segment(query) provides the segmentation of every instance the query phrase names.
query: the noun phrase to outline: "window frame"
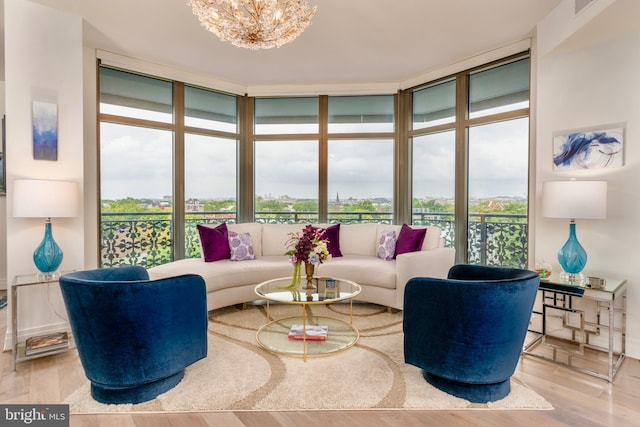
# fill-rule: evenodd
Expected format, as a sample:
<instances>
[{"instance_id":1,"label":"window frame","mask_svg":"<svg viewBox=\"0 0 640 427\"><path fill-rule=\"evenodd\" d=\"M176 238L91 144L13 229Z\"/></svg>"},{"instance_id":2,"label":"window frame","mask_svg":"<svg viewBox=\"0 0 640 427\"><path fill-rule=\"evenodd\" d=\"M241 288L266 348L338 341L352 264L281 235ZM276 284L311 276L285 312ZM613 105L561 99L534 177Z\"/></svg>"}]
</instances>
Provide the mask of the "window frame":
<instances>
[{"instance_id":1,"label":"window frame","mask_svg":"<svg viewBox=\"0 0 640 427\"><path fill-rule=\"evenodd\" d=\"M318 184L318 222L327 222L329 201L328 186L328 140L393 139L393 201L392 224L412 223L412 141L414 137L454 129L456 142L455 171L455 234L456 262L467 261L468 201L468 134L467 130L473 126L525 117L530 118L530 107L492 114L470 119L468 109L469 75L526 58L532 58L528 49L520 53L390 94L378 93L345 96L393 96L394 128L389 132L328 133L329 119L328 107L330 95L318 95L318 114L319 128L317 133L295 134L255 134L255 97L233 94L212 88L201 88L235 97L237 106L237 132L232 132L187 126L184 122L184 104L185 86L196 86L155 76L146 77L169 81L173 84L173 122L168 123L100 113L100 94L99 69L104 66L124 72L145 75L141 73L102 64L97 60L98 77L97 94L97 122L98 166L100 162L100 124L105 122L169 130L174 132L173 229L173 259L180 259L185 257L185 236L183 224L185 220L184 155L185 134L190 133L236 140L238 149L236 171L236 222L255 222L255 160L254 145L256 141L317 140L319 153ZM454 79L456 86L456 118L454 122L413 129L412 98L413 92ZM101 196L100 170L97 174L98 183L97 202L100 207ZM102 211L98 207L99 219ZM98 244L99 259L101 249Z\"/></svg>"},{"instance_id":2,"label":"window frame","mask_svg":"<svg viewBox=\"0 0 640 427\"><path fill-rule=\"evenodd\" d=\"M409 215L413 214L411 206L413 193L412 184L413 173L412 168L413 162L410 145L413 138L418 136L450 130L455 130L456 156L455 160L454 227L454 246L456 250L456 263L466 263L468 259L468 228L469 224L468 193L468 142L469 138L468 131L470 127L526 117L530 119L530 107L516 109L505 112L484 115L473 119L469 118L469 81L472 74L491 69L527 58L532 59L529 50L429 82L408 89L403 92L403 103L408 109L404 115L408 129L406 137L403 141L407 147L405 157L407 162L409 195L404 196L409 205ZM410 128L413 118L411 105L413 92L448 81L454 79L456 80L455 122L414 129ZM530 196L528 196L528 209L530 213ZM529 137L529 147L531 142Z\"/></svg>"}]
</instances>

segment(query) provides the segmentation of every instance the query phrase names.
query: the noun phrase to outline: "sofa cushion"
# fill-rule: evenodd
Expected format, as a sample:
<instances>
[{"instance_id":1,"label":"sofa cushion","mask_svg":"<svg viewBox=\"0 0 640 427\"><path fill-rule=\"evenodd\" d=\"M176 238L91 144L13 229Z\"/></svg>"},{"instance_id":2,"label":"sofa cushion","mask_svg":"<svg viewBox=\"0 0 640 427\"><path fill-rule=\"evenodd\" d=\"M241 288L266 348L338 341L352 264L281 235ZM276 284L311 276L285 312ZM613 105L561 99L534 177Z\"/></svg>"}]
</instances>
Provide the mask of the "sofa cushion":
<instances>
[{"instance_id":1,"label":"sofa cushion","mask_svg":"<svg viewBox=\"0 0 640 427\"><path fill-rule=\"evenodd\" d=\"M361 285L367 285L391 289L396 289L396 260L386 261L380 259L375 256L354 255L332 259L323 263L318 266L318 275L326 277L339 278L344 278L355 282Z\"/></svg>"},{"instance_id":2,"label":"sofa cushion","mask_svg":"<svg viewBox=\"0 0 640 427\"><path fill-rule=\"evenodd\" d=\"M151 278L168 277L174 275L178 275L188 272L202 276L205 281L207 292L213 292L230 288L244 286L251 284L257 284L270 279L292 276L293 266L284 255L268 257L259 257L254 260L245 262L236 262L229 260L219 260L214 265L204 262L199 258L184 259L154 267L148 270Z\"/></svg>"},{"instance_id":3,"label":"sofa cushion","mask_svg":"<svg viewBox=\"0 0 640 427\"><path fill-rule=\"evenodd\" d=\"M376 255L376 243L378 235L376 223L364 223L362 224L342 224L340 231L340 235L341 251L344 256L351 255L365 255L375 257Z\"/></svg>"},{"instance_id":4,"label":"sofa cushion","mask_svg":"<svg viewBox=\"0 0 640 427\"><path fill-rule=\"evenodd\" d=\"M262 239L262 254L265 256L274 256L283 255L288 250L287 243L291 237L289 233L302 233L302 229L308 224L263 224Z\"/></svg>"},{"instance_id":5,"label":"sofa cushion","mask_svg":"<svg viewBox=\"0 0 640 427\"><path fill-rule=\"evenodd\" d=\"M229 237L230 257L231 261L240 261L253 260L256 258L252 243L251 237L249 233L238 233L233 231L229 231Z\"/></svg>"},{"instance_id":6,"label":"sofa cushion","mask_svg":"<svg viewBox=\"0 0 640 427\"><path fill-rule=\"evenodd\" d=\"M443 246L443 242L441 242L441 228L434 226L428 226L424 228L428 229L427 230L426 235L423 242L421 250L429 250L437 248ZM423 228L421 227L413 227L416 228Z\"/></svg>"},{"instance_id":7,"label":"sofa cushion","mask_svg":"<svg viewBox=\"0 0 640 427\"><path fill-rule=\"evenodd\" d=\"M230 258L230 251L228 237L228 230L225 222L215 227L204 225L197 225L201 247L202 256L205 262L211 262Z\"/></svg>"},{"instance_id":8,"label":"sofa cushion","mask_svg":"<svg viewBox=\"0 0 640 427\"><path fill-rule=\"evenodd\" d=\"M425 228L415 229L412 228L406 224L403 224L399 233L396 241L395 256L405 253L420 251L427 231Z\"/></svg>"},{"instance_id":9,"label":"sofa cushion","mask_svg":"<svg viewBox=\"0 0 640 427\"><path fill-rule=\"evenodd\" d=\"M322 238L328 240L327 247L329 252L332 257L343 257L340 247L340 224L336 224L325 228L323 233Z\"/></svg>"}]
</instances>

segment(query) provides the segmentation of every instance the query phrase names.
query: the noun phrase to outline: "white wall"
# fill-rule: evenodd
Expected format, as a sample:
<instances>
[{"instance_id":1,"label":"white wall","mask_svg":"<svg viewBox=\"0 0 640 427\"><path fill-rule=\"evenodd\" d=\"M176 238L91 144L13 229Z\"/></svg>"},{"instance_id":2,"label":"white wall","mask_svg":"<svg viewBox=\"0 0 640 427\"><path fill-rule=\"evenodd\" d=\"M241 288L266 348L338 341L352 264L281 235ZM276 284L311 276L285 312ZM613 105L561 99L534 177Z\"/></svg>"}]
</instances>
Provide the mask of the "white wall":
<instances>
[{"instance_id":1,"label":"white wall","mask_svg":"<svg viewBox=\"0 0 640 427\"><path fill-rule=\"evenodd\" d=\"M6 276L7 267L6 232L6 196L0 196L0 289L3 290L7 289L7 281ZM0 119L5 113L5 106L4 102L5 96L5 86L4 82L0 82Z\"/></svg>"},{"instance_id":2,"label":"white wall","mask_svg":"<svg viewBox=\"0 0 640 427\"><path fill-rule=\"evenodd\" d=\"M605 220L577 220L577 237L589 255L585 273L601 277L623 278L628 280L627 305L627 354L631 357L640 358L640 250L640 227L637 219L640 213L640 82L640 27L637 22L629 24L627 17L637 20L639 1L618 0L601 13L569 35L557 30L556 25L570 26L572 17L565 6L573 0L567 0L557 9L555 14L538 26L539 37L547 46L538 57L537 82L537 133L536 178L537 198L535 242L535 258L553 261L554 268L559 271L556 253L568 238L568 221L542 218L540 202L542 181L565 180L570 178L604 180L608 181L608 195L607 216ZM619 168L554 172L552 166L552 133L556 131L617 123L626 122L625 165ZM614 35L601 29L627 27ZM549 40L552 34L562 34L560 40ZM603 37L594 37L599 31Z\"/></svg>"},{"instance_id":3,"label":"white wall","mask_svg":"<svg viewBox=\"0 0 640 427\"><path fill-rule=\"evenodd\" d=\"M72 180L83 184L83 68L82 19L24 0L5 0L5 102L7 118L7 191L6 204L7 250L7 277L10 282L15 275L36 273L32 257L33 251L42 239L44 231L44 219L16 218L12 217L12 184L15 179L26 178ZM46 332L62 322L60 313L65 313L57 287L51 287L50 292L42 287L21 291L19 309L19 337ZM33 100L55 102L58 107L58 161L34 160L32 155L31 112ZM84 221L82 212L78 218L53 219L53 235L64 252L61 270L84 267Z\"/></svg>"}]
</instances>

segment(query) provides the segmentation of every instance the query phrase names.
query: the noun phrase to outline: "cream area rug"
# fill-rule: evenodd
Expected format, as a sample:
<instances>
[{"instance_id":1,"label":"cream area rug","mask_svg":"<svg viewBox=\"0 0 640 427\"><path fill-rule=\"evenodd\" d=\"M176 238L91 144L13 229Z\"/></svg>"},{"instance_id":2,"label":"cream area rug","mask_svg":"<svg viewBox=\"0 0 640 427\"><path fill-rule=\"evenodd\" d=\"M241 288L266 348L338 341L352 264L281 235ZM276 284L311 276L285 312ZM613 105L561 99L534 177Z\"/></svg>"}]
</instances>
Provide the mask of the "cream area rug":
<instances>
[{"instance_id":1,"label":"cream area rug","mask_svg":"<svg viewBox=\"0 0 640 427\"><path fill-rule=\"evenodd\" d=\"M360 333L358 343L346 350L329 356L304 359L273 354L261 348L256 341L256 330L266 323L266 305L251 305L246 309L230 307L211 312L209 318L209 344L207 357L187 368L184 378L177 386L151 401L134 405L106 405L91 399L88 381L65 400L70 406L70 413L82 413L160 411L269 410L386 409L450 410L455 409L554 409L547 401L516 378L512 377L510 394L502 400L485 404L476 404L447 394L431 386L424 380L420 369L404 363L403 354L402 312L389 313L383 306L353 303L353 321ZM316 305L308 307L311 315L333 317L348 321L349 304L335 304L330 306ZM272 319L302 315L301 306L271 305L270 312Z\"/></svg>"}]
</instances>

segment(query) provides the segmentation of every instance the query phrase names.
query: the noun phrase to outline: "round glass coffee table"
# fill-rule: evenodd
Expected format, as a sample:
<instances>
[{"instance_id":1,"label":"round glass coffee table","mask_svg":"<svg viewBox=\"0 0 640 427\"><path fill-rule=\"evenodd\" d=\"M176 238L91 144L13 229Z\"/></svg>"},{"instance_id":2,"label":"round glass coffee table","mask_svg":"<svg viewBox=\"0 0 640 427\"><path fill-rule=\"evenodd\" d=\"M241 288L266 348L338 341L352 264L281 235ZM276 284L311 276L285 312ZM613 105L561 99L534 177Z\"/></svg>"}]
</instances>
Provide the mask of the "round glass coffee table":
<instances>
[{"instance_id":1,"label":"round glass coffee table","mask_svg":"<svg viewBox=\"0 0 640 427\"><path fill-rule=\"evenodd\" d=\"M262 299L266 299L267 323L258 330L256 335L257 343L270 352L304 358L328 355L342 351L354 345L359 337L359 332L353 325L353 300L361 291L360 285L352 281L342 279L323 277L314 277L315 288L310 290L304 289L304 279L301 286L296 290L282 289L291 283L292 277L269 280L257 285L254 292ZM332 317L308 315L308 306L315 305L328 305L347 300L349 304L349 323ZM270 303L297 305L301 306L301 315L297 316L271 320Z\"/></svg>"}]
</instances>

